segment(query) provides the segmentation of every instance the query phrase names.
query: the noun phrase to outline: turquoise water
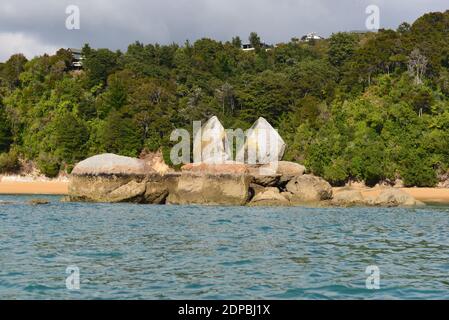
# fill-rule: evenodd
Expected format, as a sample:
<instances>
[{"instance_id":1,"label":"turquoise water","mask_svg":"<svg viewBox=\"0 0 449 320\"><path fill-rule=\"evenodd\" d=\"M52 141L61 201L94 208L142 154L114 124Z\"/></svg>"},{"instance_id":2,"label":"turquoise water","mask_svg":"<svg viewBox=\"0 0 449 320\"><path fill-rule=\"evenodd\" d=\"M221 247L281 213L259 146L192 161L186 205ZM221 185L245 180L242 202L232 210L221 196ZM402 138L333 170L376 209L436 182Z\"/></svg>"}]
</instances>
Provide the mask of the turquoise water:
<instances>
[{"instance_id":1,"label":"turquoise water","mask_svg":"<svg viewBox=\"0 0 449 320\"><path fill-rule=\"evenodd\" d=\"M58 197L38 197L51 199L51 205L31 206L25 203L33 197L15 196L0 196L0 202L11 201L15 203L0 203L0 299L281 299L449 299L449 207L430 207L423 209L389 209L369 208L331 209L297 208L252 208L151 206L147 205L60 203ZM380 290L368 290L365 286L366 277L365 268L374 264L380 268ZM80 290L67 290L66 285L66 267L74 264L80 269Z\"/></svg>"}]
</instances>

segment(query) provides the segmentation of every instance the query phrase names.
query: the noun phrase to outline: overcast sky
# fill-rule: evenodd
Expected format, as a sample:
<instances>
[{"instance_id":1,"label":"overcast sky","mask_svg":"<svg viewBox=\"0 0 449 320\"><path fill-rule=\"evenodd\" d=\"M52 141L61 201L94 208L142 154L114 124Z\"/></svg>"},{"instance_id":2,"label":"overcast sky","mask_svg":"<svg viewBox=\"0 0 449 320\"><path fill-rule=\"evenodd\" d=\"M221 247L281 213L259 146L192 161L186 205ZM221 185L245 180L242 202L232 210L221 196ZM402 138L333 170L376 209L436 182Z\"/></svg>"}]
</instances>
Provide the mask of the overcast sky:
<instances>
[{"instance_id":1,"label":"overcast sky","mask_svg":"<svg viewBox=\"0 0 449 320\"><path fill-rule=\"evenodd\" d=\"M4 61L13 53L22 52L29 58L42 53L54 53L58 48L79 47L88 42L93 48L106 47L112 49L126 49L127 45L137 40L146 43L158 42L164 44L173 42L182 43L187 39L192 41L204 37L227 41L237 34L245 41L251 31L256 31L266 43L285 42L313 31L326 37L334 32L364 29L367 16L364 11L368 5L374 4L380 7L380 24L382 28L395 28L403 21L412 22L418 17L427 12L449 10L449 0L175 0L0 0L0 61ZM80 30L70 30L66 29L66 8L70 5L77 5L80 10Z\"/></svg>"}]
</instances>

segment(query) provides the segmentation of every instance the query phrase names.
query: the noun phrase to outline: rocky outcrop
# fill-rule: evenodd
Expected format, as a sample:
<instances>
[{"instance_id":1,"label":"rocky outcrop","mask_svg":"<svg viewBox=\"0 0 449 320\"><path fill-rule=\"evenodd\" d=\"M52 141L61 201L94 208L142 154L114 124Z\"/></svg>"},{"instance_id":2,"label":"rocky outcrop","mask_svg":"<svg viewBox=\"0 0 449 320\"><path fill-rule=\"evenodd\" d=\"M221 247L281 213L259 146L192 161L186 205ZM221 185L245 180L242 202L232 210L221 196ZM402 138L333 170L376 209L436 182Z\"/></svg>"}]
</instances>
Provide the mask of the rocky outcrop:
<instances>
[{"instance_id":1,"label":"rocky outcrop","mask_svg":"<svg viewBox=\"0 0 449 320\"><path fill-rule=\"evenodd\" d=\"M146 184L146 188L144 196L144 203L155 204L165 204L170 191L174 189L176 185L179 174L177 173L170 173L162 176L158 175L152 175L147 177Z\"/></svg>"},{"instance_id":2,"label":"rocky outcrop","mask_svg":"<svg viewBox=\"0 0 449 320\"><path fill-rule=\"evenodd\" d=\"M281 160L284 154L286 146L285 142L275 129L269 124L267 120L261 117L253 125L248 131L247 137L242 149L238 150L238 154L245 154L250 164L254 164L258 163L263 164L267 164L272 162Z\"/></svg>"},{"instance_id":3,"label":"rocky outcrop","mask_svg":"<svg viewBox=\"0 0 449 320\"><path fill-rule=\"evenodd\" d=\"M275 172L265 171L267 169L263 167L265 166L255 165L249 165L248 168L248 172L252 179L252 183L257 184L264 187L274 187L278 185L280 180L281 176Z\"/></svg>"},{"instance_id":4,"label":"rocky outcrop","mask_svg":"<svg viewBox=\"0 0 449 320\"><path fill-rule=\"evenodd\" d=\"M122 202L128 202L158 204L164 203L167 197L170 184L173 179L169 176L174 174L160 174L167 171L160 159L138 159L120 156L112 154L102 154L87 159L81 162L73 169L70 180L69 187L69 200L74 201L103 202L113 203Z\"/></svg>"},{"instance_id":5,"label":"rocky outcrop","mask_svg":"<svg viewBox=\"0 0 449 320\"><path fill-rule=\"evenodd\" d=\"M220 175L225 174L233 174L244 175L249 173L249 169L247 165L243 164L237 164L232 162L230 163L218 164L196 163L188 164L184 165L181 169L182 172L186 172L204 174L209 174L211 175L216 174Z\"/></svg>"},{"instance_id":6,"label":"rocky outcrop","mask_svg":"<svg viewBox=\"0 0 449 320\"><path fill-rule=\"evenodd\" d=\"M332 198L332 188L330 184L323 179L312 175L304 175L302 176L298 176L292 179L286 186L286 191L291 194L290 201L294 204L308 203L329 200Z\"/></svg>"},{"instance_id":7,"label":"rocky outcrop","mask_svg":"<svg viewBox=\"0 0 449 320\"><path fill-rule=\"evenodd\" d=\"M340 206L364 205L364 198L361 192L357 190L345 190L334 194L332 201L332 204Z\"/></svg>"},{"instance_id":8,"label":"rocky outcrop","mask_svg":"<svg viewBox=\"0 0 449 320\"><path fill-rule=\"evenodd\" d=\"M226 134L226 130L215 115L207 121L196 134L194 138L194 148L193 152L195 157L201 157L201 159L195 159L195 161L210 164L221 164L231 159L230 145Z\"/></svg>"},{"instance_id":9,"label":"rocky outcrop","mask_svg":"<svg viewBox=\"0 0 449 320\"><path fill-rule=\"evenodd\" d=\"M175 186L169 196L168 201L169 204L193 204L216 205L245 205L250 195L249 185L251 181L249 174L247 165L230 162L229 163L217 164L197 163L185 165L181 168L182 172Z\"/></svg>"},{"instance_id":10,"label":"rocky outcrop","mask_svg":"<svg viewBox=\"0 0 449 320\"><path fill-rule=\"evenodd\" d=\"M279 183L282 185L286 185L289 181L298 176L301 176L305 174L306 170L305 166L296 163L284 161L279 161L277 165L278 166L277 171L277 175L278 173L281 177Z\"/></svg>"},{"instance_id":11,"label":"rocky outcrop","mask_svg":"<svg viewBox=\"0 0 449 320\"><path fill-rule=\"evenodd\" d=\"M179 173L167 168L161 157L136 159L109 154L103 154L82 161L74 168L70 180L68 201L106 202L112 203L125 202L152 204L197 205L270 206L287 206L309 204L319 204L341 206L415 206L423 204L399 188L382 188L380 193L375 189L369 189L368 193L377 194L376 196L366 197L361 189L346 188L337 190L334 195L330 184L321 178L311 175L304 175L305 168L298 164L280 161L275 166L266 164L249 165L227 161L221 164L200 163L184 165ZM276 169L271 173L267 169Z\"/></svg>"},{"instance_id":12,"label":"rocky outcrop","mask_svg":"<svg viewBox=\"0 0 449 320\"><path fill-rule=\"evenodd\" d=\"M108 196L109 194L132 181L132 177L109 175L101 175L77 174L72 172L72 174L69 185L69 196L72 201L102 202L110 202L112 199Z\"/></svg>"},{"instance_id":13,"label":"rocky outcrop","mask_svg":"<svg viewBox=\"0 0 449 320\"><path fill-rule=\"evenodd\" d=\"M417 200L409 194L399 189L393 188L388 188L380 193L377 197L373 198L367 198L365 202L369 205L390 207L403 206L415 206L424 205L423 203Z\"/></svg>"},{"instance_id":14,"label":"rocky outcrop","mask_svg":"<svg viewBox=\"0 0 449 320\"><path fill-rule=\"evenodd\" d=\"M153 153L154 152L150 152L147 150L143 150L139 158L145 162L145 166L150 168L155 172L162 175L173 172L175 171L167 165L164 160L163 155L161 150L158 151Z\"/></svg>"},{"instance_id":15,"label":"rocky outcrop","mask_svg":"<svg viewBox=\"0 0 449 320\"><path fill-rule=\"evenodd\" d=\"M269 187L271 188L266 188L262 191L256 194L249 204L251 206L290 206L290 201L281 193L279 189L274 187Z\"/></svg>"},{"instance_id":16,"label":"rocky outcrop","mask_svg":"<svg viewBox=\"0 0 449 320\"><path fill-rule=\"evenodd\" d=\"M280 161L271 164L253 165L248 165L249 174L253 177L253 183L261 185L265 187L272 187L276 186L283 187L291 180L296 177L304 174L307 169L303 166L296 163L284 161Z\"/></svg>"},{"instance_id":17,"label":"rocky outcrop","mask_svg":"<svg viewBox=\"0 0 449 320\"><path fill-rule=\"evenodd\" d=\"M42 205L46 205L51 203L51 201L46 199L33 199L26 202L30 205L35 206Z\"/></svg>"},{"instance_id":18,"label":"rocky outcrop","mask_svg":"<svg viewBox=\"0 0 449 320\"><path fill-rule=\"evenodd\" d=\"M184 205L191 204L214 205L227 205L242 206L246 204L249 198L249 187L251 180L249 176L245 174L215 174L191 172L182 172L173 188L170 191L167 201L168 204Z\"/></svg>"},{"instance_id":19,"label":"rocky outcrop","mask_svg":"<svg viewBox=\"0 0 449 320\"><path fill-rule=\"evenodd\" d=\"M409 194L397 188L390 187L388 188L383 188L378 195L374 195L364 196L360 190L354 189L348 189L336 192L331 202L332 205L341 206L352 206L356 205L363 206L395 207L402 206L421 206L425 204L417 200ZM376 188L372 191L376 192Z\"/></svg>"},{"instance_id":20,"label":"rocky outcrop","mask_svg":"<svg viewBox=\"0 0 449 320\"><path fill-rule=\"evenodd\" d=\"M72 175L69 186L69 200L74 201L99 202L112 203L126 202L154 204L164 204L169 192L177 178L177 174L171 173L163 176L156 174L126 176L108 175L95 176L89 175Z\"/></svg>"},{"instance_id":21,"label":"rocky outcrop","mask_svg":"<svg viewBox=\"0 0 449 320\"><path fill-rule=\"evenodd\" d=\"M129 175L127 176L136 175L144 175L154 170L148 166L144 160L111 154L102 154L100 155L96 155L78 163L72 171L72 175L78 176L87 175L95 176L104 175Z\"/></svg>"}]
</instances>

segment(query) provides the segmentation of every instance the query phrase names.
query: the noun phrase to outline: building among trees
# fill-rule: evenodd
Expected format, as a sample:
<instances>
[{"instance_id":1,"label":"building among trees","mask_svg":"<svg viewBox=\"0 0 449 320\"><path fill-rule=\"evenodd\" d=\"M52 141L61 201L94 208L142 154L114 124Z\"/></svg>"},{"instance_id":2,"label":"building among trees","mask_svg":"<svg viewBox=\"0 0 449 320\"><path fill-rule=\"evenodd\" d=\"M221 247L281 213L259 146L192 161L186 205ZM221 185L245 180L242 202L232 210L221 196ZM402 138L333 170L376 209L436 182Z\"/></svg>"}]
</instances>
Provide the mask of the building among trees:
<instances>
[{"instance_id":1,"label":"building among trees","mask_svg":"<svg viewBox=\"0 0 449 320\"><path fill-rule=\"evenodd\" d=\"M305 35L300 39L303 41L308 42L314 40L324 40L325 38L318 35L314 32L312 32Z\"/></svg>"},{"instance_id":2,"label":"building among trees","mask_svg":"<svg viewBox=\"0 0 449 320\"><path fill-rule=\"evenodd\" d=\"M72 68L77 69L81 69L83 66L82 59L83 61L82 50L80 49L70 48L69 50L72 55Z\"/></svg>"}]
</instances>

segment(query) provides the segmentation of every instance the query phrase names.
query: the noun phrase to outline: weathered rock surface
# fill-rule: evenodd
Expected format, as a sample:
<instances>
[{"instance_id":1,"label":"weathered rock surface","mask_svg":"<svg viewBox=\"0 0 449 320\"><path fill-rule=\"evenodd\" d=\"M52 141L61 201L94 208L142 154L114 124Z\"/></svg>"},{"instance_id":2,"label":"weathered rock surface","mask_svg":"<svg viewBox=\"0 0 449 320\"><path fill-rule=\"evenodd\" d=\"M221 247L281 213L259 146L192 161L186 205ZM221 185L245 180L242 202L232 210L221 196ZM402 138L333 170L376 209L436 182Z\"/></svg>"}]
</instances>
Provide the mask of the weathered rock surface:
<instances>
[{"instance_id":1,"label":"weathered rock surface","mask_svg":"<svg viewBox=\"0 0 449 320\"><path fill-rule=\"evenodd\" d=\"M291 192L291 202L294 204L323 201L328 200L332 198L332 188L330 184L323 179L312 175L304 175L293 178L286 186L286 191Z\"/></svg>"},{"instance_id":2,"label":"weathered rock surface","mask_svg":"<svg viewBox=\"0 0 449 320\"><path fill-rule=\"evenodd\" d=\"M111 154L101 154L89 158L77 164L71 174L79 176L84 175L144 175L152 170L146 163L144 160Z\"/></svg>"},{"instance_id":3,"label":"weathered rock surface","mask_svg":"<svg viewBox=\"0 0 449 320\"><path fill-rule=\"evenodd\" d=\"M296 163L284 161L279 161L278 164L277 174L281 175L280 181L279 181L281 185L287 183L295 177L304 175L306 171L306 167L302 165Z\"/></svg>"},{"instance_id":4,"label":"weathered rock surface","mask_svg":"<svg viewBox=\"0 0 449 320\"><path fill-rule=\"evenodd\" d=\"M283 187L291 180L295 177L303 175L307 169L305 167L299 164L291 162L283 161L279 161L274 163L259 165L248 165L249 173L253 178L253 183L261 185L267 187L272 187L276 186Z\"/></svg>"},{"instance_id":5,"label":"weathered rock surface","mask_svg":"<svg viewBox=\"0 0 449 320\"><path fill-rule=\"evenodd\" d=\"M265 191L265 187L261 186L261 185L253 183L250 183L249 194L250 192L250 198L254 198L256 196L260 193L264 192Z\"/></svg>"},{"instance_id":6,"label":"weathered rock surface","mask_svg":"<svg viewBox=\"0 0 449 320\"><path fill-rule=\"evenodd\" d=\"M190 164L186 164L180 169L184 172L207 174L248 174L249 170L246 164L241 164L230 163L218 164L195 163Z\"/></svg>"},{"instance_id":7,"label":"weathered rock surface","mask_svg":"<svg viewBox=\"0 0 449 320\"><path fill-rule=\"evenodd\" d=\"M405 192L399 189L393 188L388 188L380 193L377 197L373 198L367 198L366 203L370 205L379 206L395 207L396 206L415 206L424 205L423 203L417 200L412 196Z\"/></svg>"},{"instance_id":8,"label":"weathered rock surface","mask_svg":"<svg viewBox=\"0 0 449 320\"><path fill-rule=\"evenodd\" d=\"M109 199L108 203L109 202L122 202L126 201L131 202L142 202L142 197L145 193L146 189L146 181L138 182L133 180L126 184L116 189L107 195Z\"/></svg>"},{"instance_id":9,"label":"weathered rock surface","mask_svg":"<svg viewBox=\"0 0 449 320\"><path fill-rule=\"evenodd\" d=\"M242 206L247 203L249 196L250 177L245 174L211 174L183 172L178 178L176 185L170 191L167 201L168 204L184 205L191 204L216 205L229 205Z\"/></svg>"},{"instance_id":10,"label":"weathered rock surface","mask_svg":"<svg viewBox=\"0 0 449 320\"><path fill-rule=\"evenodd\" d=\"M111 154L103 154L82 161L74 168L70 180L68 201L106 202L114 203L125 202L156 204L177 204L181 205L196 204L202 205L267 206L286 206L319 203L325 205L335 205L344 206L355 205L378 206L415 206L423 204L407 193L397 188L383 188L378 196L365 197L360 190L348 188L335 192L334 196L330 184L321 178L311 175L304 175L305 168L297 163L279 161L274 174L262 174L264 167L273 168L269 164L248 165L229 161L219 164L201 163L184 165L181 172L168 172L162 158L154 160L123 157Z\"/></svg>"},{"instance_id":11,"label":"weathered rock surface","mask_svg":"<svg viewBox=\"0 0 449 320\"><path fill-rule=\"evenodd\" d=\"M151 174L143 176L117 176L113 175L105 176L82 176L72 175L69 186L69 200L74 201L99 202L113 203L124 202L156 204L164 204L170 189L173 185L178 175L173 173L162 176L157 174Z\"/></svg>"},{"instance_id":12,"label":"weathered rock surface","mask_svg":"<svg viewBox=\"0 0 449 320\"><path fill-rule=\"evenodd\" d=\"M354 189L344 190L336 192L330 204L341 206L348 206L352 205L369 206L389 207L408 206L420 206L425 204L416 200L414 197L403 191L396 188L390 187L388 188L384 188L377 196L373 195L368 196L364 196L360 190Z\"/></svg>"},{"instance_id":13,"label":"weathered rock surface","mask_svg":"<svg viewBox=\"0 0 449 320\"><path fill-rule=\"evenodd\" d=\"M153 152L149 152L145 150L146 151L142 152L139 158L145 162L145 166L151 168L151 170L162 175L173 172L175 171L167 165L164 160L163 157L162 151Z\"/></svg>"},{"instance_id":14,"label":"weathered rock surface","mask_svg":"<svg viewBox=\"0 0 449 320\"><path fill-rule=\"evenodd\" d=\"M30 205L36 206L39 205L46 205L51 203L50 200L44 199L33 199L27 202Z\"/></svg>"},{"instance_id":15,"label":"weathered rock surface","mask_svg":"<svg viewBox=\"0 0 449 320\"><path fill-rule=\"evenodd\" d=\"M354 205L362 205L366 202L361 192L357 190L345 190L334 194L332 201L332 204L343 206Z\"/></svg>"},{"instance_id":16,"label":"weathered rock surface","mask_svg":"<svg viewBox=\"0 0 449 320\"><path fill-rule=\"evenodd\" d=\"M254 164L258 163L265 164L281 160L284 154L286 146L285 142L275 129L269 124L267 120L261 117L253 125L248 132L247 138L243 146L243 150L239 150L237 154L245 154L249 160L249 163Z\"/></svg>"},{"instance_id":17,"label":"weathered rock surface","mask_svg":"<svg viewBox=\"0 0 449 320\"><path fill-rule=\"evenodd\" d=\"M178 176L178 174L172 173L174 174L169 174L162 176L157 177L153 176L149 177L146 181L146 189L144 195L144 202L151 204L165 204L165 203L170 191L174 186Z\"/></svg>"},{"instance_id":18,"label":"weathered rock surface","mask_svg":"<svg viewBox=\"0 0 449 320\"><path fill-rule=\"evenodd\" d=\"M282 194L278 188L270 187L265 189L263 190L265 191L260 192L253 198L249 204L249 205L254 206L288 206L290 205L290 201Z\"/></svg>"},{"instance_id":19,"label":"weathered rock surface","mask_svg":"<svg viewBox=\"0 0 449 320\"><path fill-rule=\"evenodd\" d=\"M229 142L224 128L216 116L214 116L208 120L196 134L194 138L194 154L195 158L201 157L201 159L195 159L195 161L211 164L221 164L231 159L231 154Z\"/></svg>"},{"instance_id":20,"label":"weathered rock surface","mask_svg":"<svg viewBox=\"0 0 449 320\"><path fill-rule=\"evenodd\" d=\"M119 202L128 202L158 204L164 203L168 195L169 186L172 181L171 174L161 174L168 171L161 157L157 157L138 159L120 156L112 154L102 154L87 159L81 162L73 169L70 180L69 187L69 199L73 201L104 202L116 203Z\"/></svg>"}]
</instances>

